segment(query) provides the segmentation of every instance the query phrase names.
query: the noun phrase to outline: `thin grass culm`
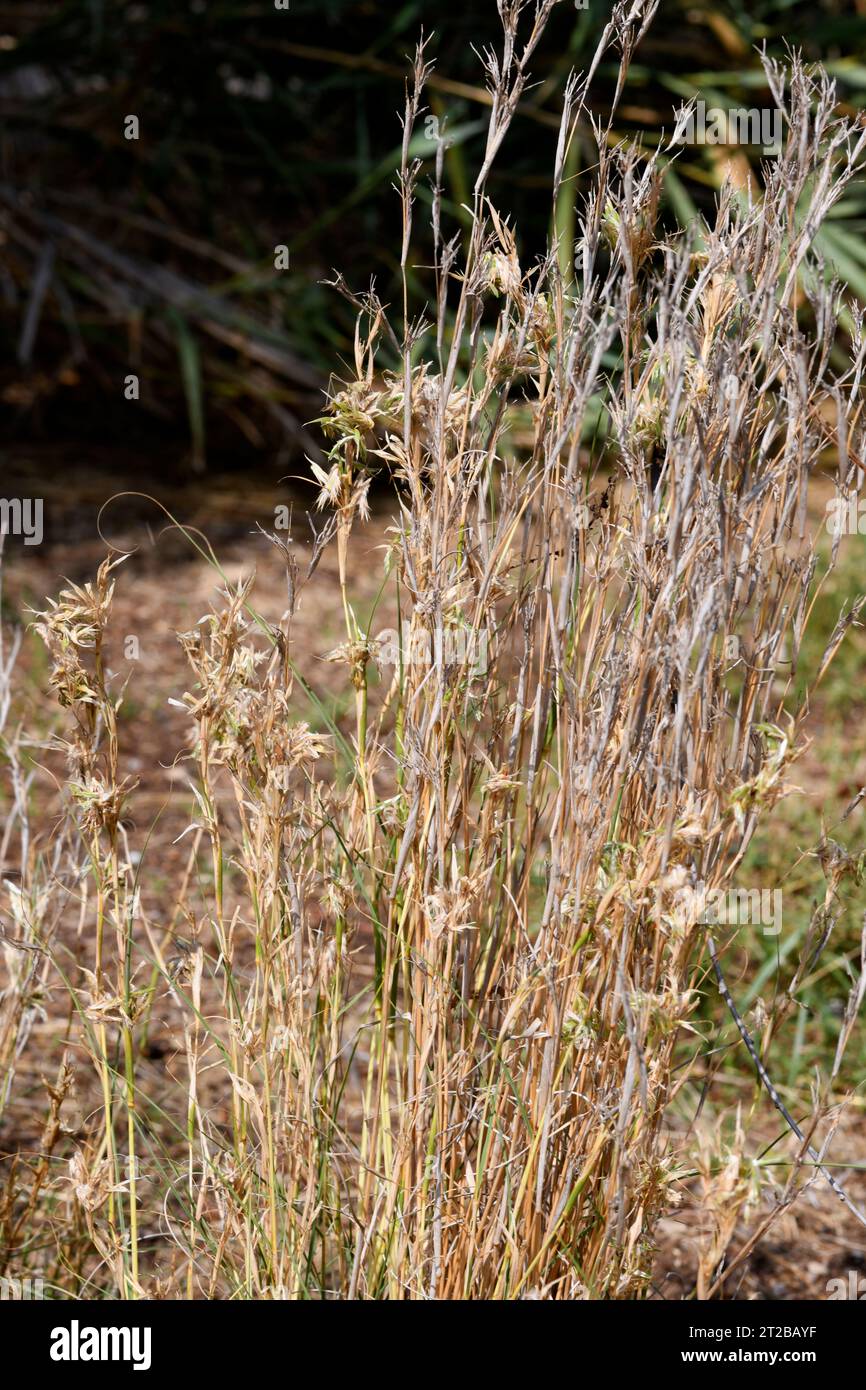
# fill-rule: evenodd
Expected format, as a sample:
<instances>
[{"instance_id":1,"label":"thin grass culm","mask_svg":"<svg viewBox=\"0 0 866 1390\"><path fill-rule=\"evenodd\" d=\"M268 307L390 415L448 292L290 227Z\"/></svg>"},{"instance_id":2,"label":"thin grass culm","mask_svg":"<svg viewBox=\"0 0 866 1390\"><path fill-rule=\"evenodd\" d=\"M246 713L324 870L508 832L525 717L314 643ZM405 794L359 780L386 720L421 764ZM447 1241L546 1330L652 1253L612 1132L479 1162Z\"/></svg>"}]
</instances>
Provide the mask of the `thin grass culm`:
<instances>
[{"instance_id":1,"label":"thin grass culm","mask_svg":"<svg viewBox=\"0 0 866 1390\"><path fill-rule=\"evenodd\" d=\"M842 492L856 493L866 343L811 247L820 225L865 161L866 129L837 118L832 83L797 60L766 72L786 125L783 147L751 192L724 187L713 223L666 231L658 212L667 156L617 144L599 127L592 189L576 208L573 256L555 240L532 265L520 264L518 233L487 192L553 2L500 4L502 46L484 53L491 99L488 139L465 222L444 198L444 141L434 164L428 258L416 256L422 168L411 152L429 68L422 44L408 86L398 184L404 300L394 308L336 281L358 310L353 372L333 384L318 424L331 452L314 470L322 519L307 568L281 533L266 558L285 565L288 599L279 622L257 613L253 575L224 587L220 603L180 640L190 666L186 763L193 795L187 871L171 923L148 914L147 855L136 872L124 825L136 788L124 777L118 703L100 656L118 556L105 561L94 588L68 590L38 619L66 720L69 820L93 887L76 889L95 953L86 966L37 941L71 990L70 1034L98 1077L103 1109L76 1147L69 1201L46 1216L63 1274L122 1297L412 1299L635 1299L649 1294L656 1222L677 1202L684 1160L665 1117L689 1074L682 1057L703 994L736 1002L724 969L726 929L707 930L703 901L731 884L756 831L785 793L814 690L860 609L843 611L819 668L803 677L797 658L823 576L807 522L806 491L815 461L835 450ZM568 80L550 192L554 228L597 66L617 54L622 80L656 7L616 5L589 70ZM394 498L382 586L396 632L364 619L353 599L354 528L374 486ZM307 661L293 631L324 546L337 546L343 642ZM136 1071L151 1008L170 1007L184 1023L172 1093L151 1097ZM719 1215L699 1293L708 1297L735 1220ZM343 682L345 720L315 694L324 656ZM157 1240L175 1256L155 1268Z\"/></svg>"}]
</instances>

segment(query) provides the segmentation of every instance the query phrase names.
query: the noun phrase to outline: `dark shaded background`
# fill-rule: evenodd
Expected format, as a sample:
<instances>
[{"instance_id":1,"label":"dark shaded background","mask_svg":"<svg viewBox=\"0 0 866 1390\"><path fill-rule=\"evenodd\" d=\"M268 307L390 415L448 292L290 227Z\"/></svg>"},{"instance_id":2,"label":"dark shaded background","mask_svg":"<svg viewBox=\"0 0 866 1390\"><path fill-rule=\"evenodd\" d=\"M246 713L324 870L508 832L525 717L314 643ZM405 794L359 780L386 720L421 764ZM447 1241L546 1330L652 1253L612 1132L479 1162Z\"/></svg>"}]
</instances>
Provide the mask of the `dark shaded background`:
<instances>
[{"instance_id":1,"label":"dark shaded background","mask_svg":"<svg viewBox=\"0 0 866 1390\"><path fill-rule=\"evenodd\" d=\"M321 281L337 267L358 290L374 276L386 302L395 290L400 218L393 188L407 59L422 31L432 35L428 54L437 61L427 112L445 121L454 141L447 160L450 230L460 226L460 204L472 186L486 116L482 67L472 48L495 42L501 29L493 0L431 5L421 0L391 6L354 0L290 0L290 10L239 0L158 0L129 4L82 0L60 3L0 3L0 302L4 332L0 375L3 463L61 475L84 455L99 468L125 473L130 463L184 478L203 469L256 468L273 475L315 448L321 388L351 351L353 311ZM665 0L633 64L616 131L655 144L679 103L696 92L712 103L769 104L755 49L761 43L780 56L789 42L832 67L844 109L859 110L866 85L866 0L759 0L703 6ZM585 12L562 0L533 64L535 86L500 155L490 185L494 201L515 219L523 259L541 251L550 228L549 183L563 83L569 67L585 65L611 8L608 0L591 0ZM866 194L861 186L840 209L826 251L855 294L866 303ZM683 156L663 214L681 221L711 206L721 178L720 152L707 149ZM415 262L419 308L427 292L421 268L429 261L423 216L417 216ZM604 115L615 69L605 63L593 87L594 109ZM124 378L133 372L141 379L138 403L124 399ZM274 271L274 246L289 246L290 269ZM139 140L124 139L124 120L138 116ZM585 138L578 171L592 166L593 144ZM433 167L421 120L418 152ZM418 198L430 201L424 176Z\"/></svg>"}]
</instances>

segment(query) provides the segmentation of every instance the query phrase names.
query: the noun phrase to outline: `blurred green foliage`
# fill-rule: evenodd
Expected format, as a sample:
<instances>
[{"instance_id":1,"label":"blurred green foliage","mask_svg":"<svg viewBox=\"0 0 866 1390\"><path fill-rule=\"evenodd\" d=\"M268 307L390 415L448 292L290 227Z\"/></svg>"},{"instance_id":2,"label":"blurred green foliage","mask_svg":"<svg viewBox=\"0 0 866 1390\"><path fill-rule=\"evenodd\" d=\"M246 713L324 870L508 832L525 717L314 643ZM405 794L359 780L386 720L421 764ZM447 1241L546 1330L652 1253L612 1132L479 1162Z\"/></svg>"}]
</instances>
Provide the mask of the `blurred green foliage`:
<instances>
[{"instance_id":1,"label":"blurred green foliage","mask_svg":"<svg viewBox=\"0 0 866 1390\"><path fill-rule=\"evenodd\" d=\"M18 0L0 5L0 176L9 261L0 286L7 331L0 386L16 408L11 431L25 434L67 404L65 423L86 428L77 406L91 391L110 394L132 358L158 386L145 402L173 428L188 432L193 462L200 462L211 437L255 446L273 434L303 442L296 425L316 413L315 388L351 349L352 310L321 282L336 266L356 290L374 278L386 303L396 290L400 214L393 189L407 61L423 31L436 67L415 151L428 162L418 198L428 200L434 143L424 138L424 120L434 115L449 133L446 214L456 229L483 145L487 106L479 51L499 38L494 0L469 0L451 8L415 0L393 6L362 0L291 0L287 11L263 0L147 0L126 4L103 0ZM858 111L866 85L866 5L863 0L755 0L705 5L665 0L634 60L615 133L655 146L680 103L695 94L714 104L770 105L757 52L760 44L781 58L788 43L831 68L843 110ZM585 11L561 0L533 63L534 83L496 164L490 194L514 220L523 259L541 253L550 229L549 189L562 87L569 68L586 66L611 8L610 0L590 0ZM144 267L160 266L216 295L240 318L231 328L242 341L202 342L198 303L162 306L126 283L120 255ZM666 215L684 222L698 210L709 213L723 174L724 151L709 146L684 150L667 185ZM855 294L866 304L866 192L861 186L837 211L822 249ZM243 341L251 333L304 363L311 373L257 361L248 374ZM80 227L115 255L115 261L68 260L69 226ZM589 137L575 151L574 198L587 188L595 155ZM50 238L55 252L50 291L33 304L43 238ZM603 62L591 91L594 111L605 116L616 64ZM423 219L416 218L416 266L430 262ZM39 319L32 352L21 351L26 314ZM290 270L274 270L274 246L290 247ZM124 116L139 117L140 139L124 139ZM760 153L742 147L735 157L759 165ZM111 410L104 410L99 428L115 429Z\"/></svg>"}]
</instances>

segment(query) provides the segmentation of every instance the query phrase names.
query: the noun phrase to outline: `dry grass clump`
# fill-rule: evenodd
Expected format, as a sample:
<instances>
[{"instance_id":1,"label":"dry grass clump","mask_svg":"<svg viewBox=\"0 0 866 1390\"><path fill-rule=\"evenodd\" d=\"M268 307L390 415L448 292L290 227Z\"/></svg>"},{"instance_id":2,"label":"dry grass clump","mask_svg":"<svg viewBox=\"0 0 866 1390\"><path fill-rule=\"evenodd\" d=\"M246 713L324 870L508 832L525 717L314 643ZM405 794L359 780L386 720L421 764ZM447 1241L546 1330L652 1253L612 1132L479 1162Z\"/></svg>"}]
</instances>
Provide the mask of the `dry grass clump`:
<instances>
[{"instance_id":1,"label":"dry grass clump","mask_svg":"<svg viewBox=\"0 0 866 1390\"><path fill-rule=\"evenodd\" d=\"M556 245L539 265L521 266L514 232L485 191L553 0L541 0L525 40L517 32L523 4L502 4L503 51L485 55L493 97L486 159L475 183L472 234L447 240L441 188L433 188L433 328L404 306L398 323L372 292L360 299L354 378L332 392L321 424L332 445L329 468L315 468L340 566L346 641L327 656L344 666L355 728L301 722L316 675L293 649L293 616L316 569L302 576L282 536L289 601L279 625L257 616L249 579L180 640L190 661L195 809L186 892L175 915L185 931L160 929L143 909L123 816L134 789L122 775L115 692L101 660L115 577L107 560L94 587L67 590L39 620L68 722L69 806L92 886L77 891L92 959L61 967L104 1100L72 1162L71 1187L42 1218L57 1242L57 1282L135 1296L435 1298L636 1297L647 1291L654 1220L675 1201L680 1158L664 1134L665 1110L687 1073L673 1065L706 979L705 934L691 889L729 884L760 819L784 794L805 708L791 703L800 645L815 593L816 554L804 522L809 469L826 449L838 449L841 488L853 487L864 345L857 333L848 362L831 366L839 303L809 251L816 230L863 160L866 133L833 118L833 91L822 76L770 71L787 116L786 148L751 199L724 194L714 225L668 236L656 224L662 160L600 143L597 187L581 212L574 280L563 280ZM393 477L397 511L385 567L404 621L392 669L380 634L364 630L352 606L352 528L377 469ZM153 1007L173 1007L185 1030L171 1103L157 1107L136 1081L139 1051ZM618 5L595 58L618 45L624 70L654 5ZM554 200L595 67L567 85L552 191ZM407 269L418 169L406 155L399 177ZM423 50L406 103L404 151L422 107ZM720 1259L735 1222L720 1196L710 1266ZM842 615L814 685L857 613ZM724 1173L738 1211L746 1192L735 1164ZM27 1183L11 1184L8 1211L27 1201ZM57 958L35 923L39 961Z\"/></svg>"}]
</instances>

